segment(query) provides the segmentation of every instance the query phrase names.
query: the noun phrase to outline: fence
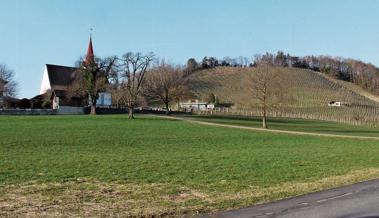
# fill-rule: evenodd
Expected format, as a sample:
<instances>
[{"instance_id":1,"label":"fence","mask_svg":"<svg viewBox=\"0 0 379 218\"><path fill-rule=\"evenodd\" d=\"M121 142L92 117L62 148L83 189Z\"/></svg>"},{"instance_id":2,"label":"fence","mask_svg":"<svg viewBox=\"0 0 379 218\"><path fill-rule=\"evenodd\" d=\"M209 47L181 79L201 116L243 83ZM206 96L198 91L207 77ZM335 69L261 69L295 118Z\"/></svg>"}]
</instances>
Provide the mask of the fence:
<instances>
[{"instance_id":1,"label":"fence","mask_svg":"<svg viewBox=\"0 0 379 218\"><path fill-rule=\"evenodd\" d=\"M69 107L63 106L56 110L57 109L0 109L0 115L67 115L84 114L84 111L82 107Z\"/></svg>"},{"instance_id":2,"label":"fence","mask_svg":"<svg viewBox=\"0 0 379 218\"><path fill-rule=\"evenodd\" d=\"M358 108L348 107L322 107L318 108L317 107L313 108L282 108L272 109L266 112L268 117L292 118L307 119L329 121L333 121L337 122L350 124L355 125L363 125L375 127L379 127L379 108L371 107L362 107ZM222 108L218 108L213 110L198 111L195 113L202 115L215 115L232 116L253 117L262 116L262 112L259 108L241 109Z\"/></svg>"},{"instance_id":3,"label":"fence","mask_svg":"<svg viewBox=\"0 0 379 218\"><path fill-rule=\"evenodd\" d=\"M60 115L77 115L84 114L85 112L83 107L78 107L64 106L60 106L58 110L57 109L57 114Z\"/></svg>"},{"instance_id":4,"label":"fence","mask_svg":"<svg viewBox=\"0 0 379 218\"><path fill-rule=\"evenodd\" d=\"M52 109L0 109L0 115L53 115L57 114L57 111Z\"/></svg>"}]
</instances>

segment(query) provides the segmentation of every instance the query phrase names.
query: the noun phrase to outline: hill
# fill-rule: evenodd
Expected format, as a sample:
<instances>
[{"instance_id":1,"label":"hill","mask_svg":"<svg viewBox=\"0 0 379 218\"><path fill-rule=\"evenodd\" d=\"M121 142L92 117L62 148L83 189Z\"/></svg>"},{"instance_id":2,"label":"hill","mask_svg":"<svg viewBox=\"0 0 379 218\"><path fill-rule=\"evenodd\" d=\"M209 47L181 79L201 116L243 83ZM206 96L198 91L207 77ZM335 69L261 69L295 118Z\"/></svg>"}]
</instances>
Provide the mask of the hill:
<instances>
[{"instance_id":1,"label":"hill","mask_svg":"<svg viewBox=\"0 0 379 218\"><path fill-rule=\"evenodd\" d=\"M330 120L355 124L363 124L376 126L379 122L379 104L376 97L364 91L359 87L351 83L344 82L330 78L320 73L311 70L295 68L279 68L284 75L287 81L285 93L287 97L285 102L282 102L280 106L274 110L271 110L271 116ZM212 93L219 97L220 101L233 103L235 105L227 112L239 113L246 115L258 115L259 111L257 101L255 101L249 89L248 80L257 72L257 68L242 68L218 67L211 69L203 70L193 73L189 79L190 88L198 99L206 100L207 96ZM340 107L329 107L328 103L332 101L340 101L346 104L346 106Z\"/></svg>"}]
</instances>

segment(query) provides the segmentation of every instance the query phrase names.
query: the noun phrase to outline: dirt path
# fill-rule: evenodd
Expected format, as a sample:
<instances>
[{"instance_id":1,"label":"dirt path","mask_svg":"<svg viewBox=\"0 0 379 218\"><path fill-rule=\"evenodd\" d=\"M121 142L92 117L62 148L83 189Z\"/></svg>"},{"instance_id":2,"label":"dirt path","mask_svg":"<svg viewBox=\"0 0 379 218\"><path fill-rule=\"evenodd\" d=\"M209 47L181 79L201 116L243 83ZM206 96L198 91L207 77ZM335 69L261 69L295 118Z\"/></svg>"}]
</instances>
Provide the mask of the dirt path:
<instances>
[{"instance_id":1,"label":"dirt path","mask_svg":"<svg viewBox=\"0 0 379 218\"><path fill-rule=\"evenodd\" d=\"M225 124L221 124L203 121L200 121L187 118L180 117L166 116L158 116L167 119L171 119L185 121L191 123L203 125L213 126L220 127L232 128L246 130L265 132L269 132L286 134L299 135L307 135L312 136L327 137L340 138L361 139L366 139L379 140L379 137L365 136L359 136L343 135L331 134L315 133L305 132L293 131L283 130L267 129L251 127L242 126Z\"/></svg>"}]
</instances>

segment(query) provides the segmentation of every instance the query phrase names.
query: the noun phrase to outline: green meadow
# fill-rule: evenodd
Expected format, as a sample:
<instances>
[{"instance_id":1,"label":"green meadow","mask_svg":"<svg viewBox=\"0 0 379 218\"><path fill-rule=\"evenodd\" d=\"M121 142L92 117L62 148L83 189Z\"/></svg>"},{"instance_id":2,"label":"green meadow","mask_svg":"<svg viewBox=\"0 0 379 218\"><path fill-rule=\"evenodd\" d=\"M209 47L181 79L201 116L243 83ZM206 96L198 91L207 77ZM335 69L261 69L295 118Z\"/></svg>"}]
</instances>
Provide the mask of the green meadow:
<instances>
[{"instance_id":1,"label":"green meadow","mask_svg":"<svg viewBox=\"0 0 379 218\"><path fill-rule=\"evenodd\" d=\"M84 216L179 216L233 209L319 190L379 177L379 140L367 139L352 139L281 134L208 126L146 115L133 120L128 120L126 115L83 116L0 116L0 216L42 214L53 217L61 215ZM367 127L353 127L335 123L315 121L287 120L276 119L270 122L269 127L288 130L369 136L378 136L379 130ZM195 119L237 125L258 126L258 120L232 119L220 117L196 117Z\"/></svg>"},{"instance_id":2,"label":"green meadow","mask_svg":"<svg viewBox=\"0 0 379 218\"><path fill-rule=\"evenodd\" d=\"M274 118L268 118L268 123L269 129L300 132L304 132L324 134L339 135L357 136L370 137L379 137L379 128L375 128L367 126L352 125L329 121L312 120L302 119ZM258 117L230 116L215 115L211 116L181 116L188 119L208 122L220 124L232 125L248 127L259 128L262 126L262 118Z\"/></svg>"}]
</instances>

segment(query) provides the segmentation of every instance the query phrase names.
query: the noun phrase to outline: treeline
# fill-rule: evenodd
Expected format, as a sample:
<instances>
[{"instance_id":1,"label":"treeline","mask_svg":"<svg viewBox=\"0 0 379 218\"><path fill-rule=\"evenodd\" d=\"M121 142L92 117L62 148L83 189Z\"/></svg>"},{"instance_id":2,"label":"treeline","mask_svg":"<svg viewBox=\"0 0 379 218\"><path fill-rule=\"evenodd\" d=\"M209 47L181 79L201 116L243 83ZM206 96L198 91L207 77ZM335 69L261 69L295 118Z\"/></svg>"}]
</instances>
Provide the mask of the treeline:
<instances>
[{"instance_id":1,"label":"treeline","mask_svg":"<svg viewBox=\"0 0 379 218\"><path fill-rule=\"evenodd\" d=\"M308 56L302 57L292 56L281 51L276 54L267 53L262 55L256 55L252 58L243 57L233 58L226 57L220 60L214 57L204 57L199 64L193 57L187 61L187 72L193 72L197 70L212 68L221 66L228 67L255 67L261 65L265 65L281 67L290 67L314 70L328 75L338 79L354 83L375 94L379 94L379 68L370 63L365 63L361 61L352 59L347 59L339 57L323 56Z\"/></svg>"},{"instance_id":2,"label":"treeline","mask_svg":"<svg viewBox=\"0 0 379 218\"><path fill-rule=\"evenodd\" d=\"M187 71L190 73L197 71L197 70L208 69L216 67L253 67L253 63L251 58L241 56L237 58L224 57L223 59L218 59L215 57L211 57L205 56L200 63L196 59L192 58L188 59L187 64Z\"/></svg>"},{"instance_id":3,"label":"treeline","mask_svg":"<svg viewBox=\"0 0 379 218\"><path fill-rule=\"evenodd\" d=\"M152 53L145 54L139 53L128 52L121 56L113 56L106 58L99 58L92 56L87 56L78 60L76 73L68 92L68 96L71 101L79 98L85 104L90 106L90 114L95 115L97 102L100 92L111 92L113 104L118 107L127 107L130 119L134 119L134 109L138 107L142 107L150 105L165 105L166 113L169 113L171 104L178 103L183 99L190 98L191 94L187 86L187 76L181 67L174 66L161 61Z\"/></svg>"},{"instance_id":4,"label":"treeline","mask_svg":"<svg viewBox=\"0 0 379 218\"><path fill-rule=\"evenodd\" d=\"M275 55L268 53L255 56L253 67L262 64L266 64L283 67L293 67L314 70L331 76L338 79L351 82L360 86L367 90L376 94L379 94L379 68L370 63L365 63L361 61L352 59L347 59L338 57L322 56L313 56L297 57L286 54L286 56L283 52L279 52Z\"/></svg>"}]
</instances>

